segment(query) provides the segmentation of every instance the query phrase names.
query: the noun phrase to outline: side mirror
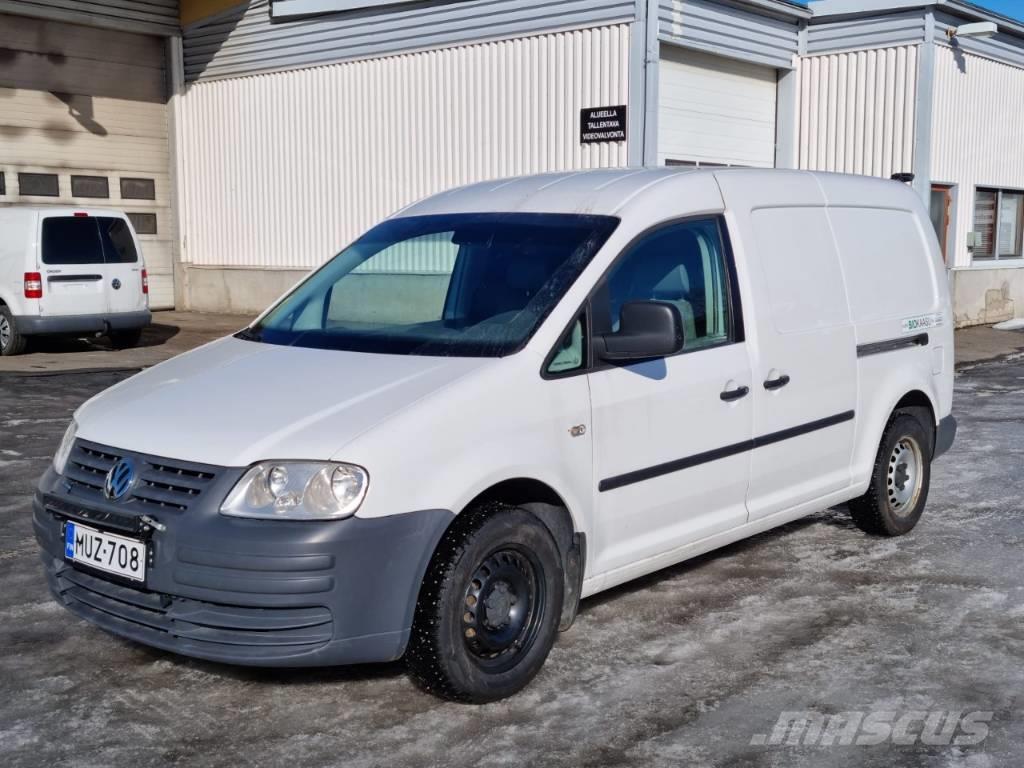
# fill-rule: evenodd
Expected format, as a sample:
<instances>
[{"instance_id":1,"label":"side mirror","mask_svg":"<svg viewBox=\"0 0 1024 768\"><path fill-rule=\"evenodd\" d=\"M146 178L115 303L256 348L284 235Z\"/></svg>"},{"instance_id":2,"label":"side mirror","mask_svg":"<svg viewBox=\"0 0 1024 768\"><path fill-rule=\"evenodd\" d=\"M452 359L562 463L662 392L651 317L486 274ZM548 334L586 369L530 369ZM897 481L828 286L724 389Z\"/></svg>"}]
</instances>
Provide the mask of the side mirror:
<instances>
[{"instance_id":1,"label":"side mirror","mask_svg":"<svg viewBox=\"0 0 1024 768\"><path fill-rule=\"evenodd\" d=\"M681 317L677 307L669 303L654 301L639 301L626 303L621 310L619 330L615 333L605 334L595 338L596 353L599 358L612 362L629 362L664 357L675 353L683 349L684 337Z\"/></svg>"}]
</instances>

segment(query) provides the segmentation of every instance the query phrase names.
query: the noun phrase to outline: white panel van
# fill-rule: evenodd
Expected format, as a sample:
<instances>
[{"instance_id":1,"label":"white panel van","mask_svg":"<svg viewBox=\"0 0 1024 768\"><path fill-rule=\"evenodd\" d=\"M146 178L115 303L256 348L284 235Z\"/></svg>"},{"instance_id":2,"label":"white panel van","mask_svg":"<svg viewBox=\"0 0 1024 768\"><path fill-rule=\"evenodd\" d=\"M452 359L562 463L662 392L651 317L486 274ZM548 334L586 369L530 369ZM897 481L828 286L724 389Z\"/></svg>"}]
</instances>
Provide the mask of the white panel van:
<instances>
[{"instance_id":1,"label":"white panel van","mask_svg":"<svg viewBox=\"0 0 1024 768\"><path fill-rule=\"evenodd\" d=\"M135 345L151 317L148 305L148 278L139 243L130 221L123 212L105 209L13 206L0 208L0 355L16 355L24 350L27 337L41 335L107 335L118 349Z\"/></svg>"},{"instance_id":2,"label":"white panel van","mask_svg":"<svg viewBox=\"0 0 1024 768\"><path fill-rule=\"evenodd\" d=\"M874 536L898 536L912 531L926 506L932 461L952 445L953 331L944 269L927 211L913 190L893 181L792 171L636 169L546 175L479 184L430 197L375 226L242 331L130 378L79 408L34 500L35 527L51 590L67 609L116 634L194 657L260 666L307 666L392 660L403 656L423 687L454 700L483 702L511 695L529 683L586 596L828 507L846 503L855 523Z\"/></svg>"}]
</instances>

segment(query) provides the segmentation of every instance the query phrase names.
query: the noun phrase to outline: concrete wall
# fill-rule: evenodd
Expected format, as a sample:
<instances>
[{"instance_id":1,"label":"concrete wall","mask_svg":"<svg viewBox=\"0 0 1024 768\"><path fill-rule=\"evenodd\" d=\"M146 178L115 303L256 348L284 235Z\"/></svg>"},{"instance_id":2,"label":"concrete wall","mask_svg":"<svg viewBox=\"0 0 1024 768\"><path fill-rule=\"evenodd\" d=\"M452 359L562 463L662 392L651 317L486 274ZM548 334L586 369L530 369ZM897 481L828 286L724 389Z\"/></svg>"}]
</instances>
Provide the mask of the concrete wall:
<instances>
[{"instance_id":1,"label":"concrete wall","mask_svg":"<svg viewBox=\"0 0 1024 768\"><path fill-rule=\"evenodd\" d=\"M996 323L1014 318L1017 312L1024 313L1024 268L1002 269L966 269L954 270L950 274L955 323L957 327Z\"/></svg>"},{"instance_id":2,"label":"concrete wall","mask_svg":"<svg viewBox=\"0 0 1024 768\"><path fill-rule=\"evenodd\" d=\"M272 270L256 268L241 268L207 267L182 264L177 275L177 283L180 288L177 308L206 312L249 314L262 312L310 272L307 270Z\"/></svg>"}]
</instances>

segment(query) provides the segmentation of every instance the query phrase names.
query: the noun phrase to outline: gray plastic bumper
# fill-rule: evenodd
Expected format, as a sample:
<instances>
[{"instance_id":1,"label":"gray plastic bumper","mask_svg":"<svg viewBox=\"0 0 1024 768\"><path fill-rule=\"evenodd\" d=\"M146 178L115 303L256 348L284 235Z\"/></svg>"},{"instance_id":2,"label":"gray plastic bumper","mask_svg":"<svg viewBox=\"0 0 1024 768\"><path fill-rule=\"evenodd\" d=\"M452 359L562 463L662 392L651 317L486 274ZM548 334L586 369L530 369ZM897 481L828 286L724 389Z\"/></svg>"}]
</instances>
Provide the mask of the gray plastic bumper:
<instances>
[{"instance_id":1,"label":"gray plastic bumper","mask_svg":"<svg viewBox=\"0 0 1024 768\"><path fill-rule=\"evenodd\" d=\"M447 510L429 510L373 519L354 518L327 522L294 522L235 519L219 515L219 504L241 470L225 469L186 511L149 511L166 529L160 532L141 526L131 504L97 501L97 496L49 470L41 480L33 504L35 535L40 545L48 583L55 598L75 614L115 634L149 645L194 657L239 665L290 667L389 661L402 656L409 636L419 588L436 545L454 516ZM64 559L63 526L67 519L125 535L137 525L152 554L143 588L68 562Z\"/></svg>"},{"instance_id":2,"label":"gray plastic bumper","mask_svg":"<svg viewBox=\"0 0 1024 768\"><path fill-rule=\"evenodd\" d=\"M128 330L146 327L152 322L152 313L148 310L135 312L109 313L88 315L46 316L16 316L14 319L16 326L21 334L25 336L80 333L104 333L110 330Z\"/></svg>"},{"instance_id":3,"label":"gray plastic bumper","mask_svg":"<svg viewBox=\"0 0 1024 768\"><path fill-rule=\"evenodd\" d=\"M936 432L935 446L932 459L937 458L947 452L952 446L955 440L957 429L957 424L956 420L951 414L940 420Z\"/></svg>"}]
</instances>

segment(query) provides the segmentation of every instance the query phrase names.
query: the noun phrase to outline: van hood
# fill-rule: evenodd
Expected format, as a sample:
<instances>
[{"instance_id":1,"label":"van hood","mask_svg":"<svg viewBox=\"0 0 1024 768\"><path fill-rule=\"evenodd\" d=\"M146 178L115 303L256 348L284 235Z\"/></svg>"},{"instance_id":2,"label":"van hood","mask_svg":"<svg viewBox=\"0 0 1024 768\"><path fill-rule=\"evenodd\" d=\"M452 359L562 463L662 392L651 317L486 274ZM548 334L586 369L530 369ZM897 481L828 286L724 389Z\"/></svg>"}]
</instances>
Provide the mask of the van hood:
<instances>
[{"instance_id":1,"label":"van hood","mask_svg":"<svg viewBox=\"0 0 1024 768\"><path fill-rule=\"evenodd\" d=\"M329 460L358 435L410 405L482 367L497 363L495 359L385 355L289 347L241 340L229 337L172 359L109 388L82 406L76 415L81 438L108 446L162 457L223 466L244 466L267 459Z\"/></svg>"}]
</instances>

